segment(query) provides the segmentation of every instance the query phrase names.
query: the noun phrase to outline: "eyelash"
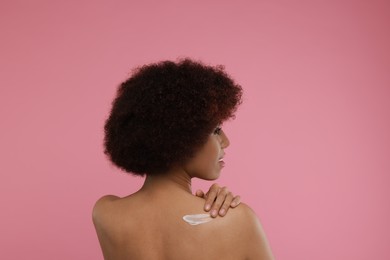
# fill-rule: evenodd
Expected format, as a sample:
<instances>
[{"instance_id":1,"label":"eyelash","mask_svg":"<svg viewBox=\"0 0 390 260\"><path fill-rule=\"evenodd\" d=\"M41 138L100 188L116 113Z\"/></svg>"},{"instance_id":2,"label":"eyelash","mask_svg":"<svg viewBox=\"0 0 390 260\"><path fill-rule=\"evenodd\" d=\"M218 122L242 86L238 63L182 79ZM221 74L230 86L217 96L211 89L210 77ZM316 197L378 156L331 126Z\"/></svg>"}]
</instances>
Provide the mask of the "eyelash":
<instances>
[{"instance_id":1,"label":"eyelash","mask_svg":"<svg viewBox=\"0 0 390 260\"><path fill-rule=\"evenodd\" d=\"M218 128L217 126L213 133L216 135L220 135L222 130L222 128L218 126Z\"/></svg>"}]
</instances>

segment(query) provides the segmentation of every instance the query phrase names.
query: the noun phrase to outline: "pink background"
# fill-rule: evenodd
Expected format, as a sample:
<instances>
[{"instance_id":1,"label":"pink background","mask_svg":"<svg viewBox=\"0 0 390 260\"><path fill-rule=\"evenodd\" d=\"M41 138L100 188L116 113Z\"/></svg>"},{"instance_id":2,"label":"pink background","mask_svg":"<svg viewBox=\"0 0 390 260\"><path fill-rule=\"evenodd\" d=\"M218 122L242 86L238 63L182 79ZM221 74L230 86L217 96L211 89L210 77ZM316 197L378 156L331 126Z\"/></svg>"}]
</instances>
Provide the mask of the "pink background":
<instances>
[{"instance_id":1,"label":"pink background","mask_svg":"<svg viewBox=\"0 0 390 260\"><path fill-rule=\"evenodd\" d=\"M245 89L245 102L238 112L236 120L225 125L232 144L227 150L226 166L218 183L228 186L256 211L264 226L276 258L293 260L390 259L390 202L390 99L390 4L387 0L280 1L137 1L0 1L0 114L1 118L0 153L0 206L0 259L103 259L91 220L91 210L95 201L104 194L124 196L137 190L143 180L122 174L107 162L102 152L102 128L117 86L134 66L149 62L187 56L213 64L225 64L227 70ZM208 187L211 183L196 181L195 187Z\"/></svg>"}]
</instances>

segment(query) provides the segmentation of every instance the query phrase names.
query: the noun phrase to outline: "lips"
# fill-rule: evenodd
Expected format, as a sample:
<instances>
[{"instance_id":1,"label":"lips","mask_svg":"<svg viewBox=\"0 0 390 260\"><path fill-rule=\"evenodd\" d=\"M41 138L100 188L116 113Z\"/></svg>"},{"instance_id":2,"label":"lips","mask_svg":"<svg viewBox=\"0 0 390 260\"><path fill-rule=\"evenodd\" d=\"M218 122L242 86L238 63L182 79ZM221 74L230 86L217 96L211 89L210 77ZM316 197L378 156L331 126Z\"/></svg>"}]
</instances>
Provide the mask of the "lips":
<instances>
[{"instance_id":1,"label":"lips","mask_svg":"<svg viewBox=\"0 0 390 260\"><path fill-rule=\"evenodd\" d=\"M224 167L225 163L223 160L224 156L223 154L222 158L221 156L218 161L221 167Z\"/></svg>"},{"instance_id":2,"label":"lips","mask_svg":"<svg viewBox=\"0 0 390 260\"><path fill-rule=\"evenodd\" d=\"M218 162L221 168L225 166L225 163L221 158Z\"/></svg>"}]
</instances>

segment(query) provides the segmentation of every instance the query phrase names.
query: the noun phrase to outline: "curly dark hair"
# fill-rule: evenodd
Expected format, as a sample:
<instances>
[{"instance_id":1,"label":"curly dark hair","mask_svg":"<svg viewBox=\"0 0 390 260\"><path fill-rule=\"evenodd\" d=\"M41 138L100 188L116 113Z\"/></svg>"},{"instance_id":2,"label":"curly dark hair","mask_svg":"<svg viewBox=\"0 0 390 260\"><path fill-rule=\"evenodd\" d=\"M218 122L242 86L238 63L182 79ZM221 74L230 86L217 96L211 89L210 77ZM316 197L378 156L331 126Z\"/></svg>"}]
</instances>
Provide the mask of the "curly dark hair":
<instances>
[{"instance_id":1,"label":"curly dark hair","mask_svg":"<svg viewBox=\"0 0 390 260\"><path fill-rule=\"evenodd\" d=\"M206 143L208 136L219 124L228 119L234 117L234 113L241 102L242 92L241 86L235 83L231 77L225 73L223 66L208 66L201 63L187 58L176 62L164 61L143 66L134 70L131 77L119 86L116 97L113 102L111 112L105 124L105 153L114 164L127 172L142 176L146 174L150 175L163 173L175 166L184 163L194 155L199 148Z\"/></svg>"}]
</instances>

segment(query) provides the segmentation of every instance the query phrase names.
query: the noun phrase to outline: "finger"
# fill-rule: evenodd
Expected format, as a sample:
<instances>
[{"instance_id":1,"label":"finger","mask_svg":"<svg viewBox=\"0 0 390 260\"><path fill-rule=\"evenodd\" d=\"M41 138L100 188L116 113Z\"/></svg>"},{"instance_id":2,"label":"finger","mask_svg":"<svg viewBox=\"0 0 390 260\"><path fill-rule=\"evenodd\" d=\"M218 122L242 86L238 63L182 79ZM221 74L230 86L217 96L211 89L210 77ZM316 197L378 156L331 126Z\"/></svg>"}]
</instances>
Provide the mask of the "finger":
<instances>
[{"instance_id":1,"label":"finger","mask_svg":"<svg viewBox=\"0 0 390 260\"><path fill-rule=\"evenodd\" d=\"M238 206L241 202L241 197L239 196L235 196L230 205L230 207L234 208Z\"/></svg>"},{"instance_id":2,"label":"finger","mask_svg":"<svg viewBox=\"0 0 390 260\"><path fill-rule=\"evenodd\" d=\"M205 195L203 191L199 189L198 189L195 194L197 197L205 198Z\"/></svg>"},{"instance_id":3,"label":"finger","mask_svg":"<svg viewBox=\"0 0 390 260\"><path fill-rule=\"evenodd\" d=\"M212 206L211 215L212 217L216 217L217 216L220 209L223 204L228 193L227 189L226 187L222 187L219 192L217 197Z\"/></svg>"},{"instance_id":4,"label":"finger","mask_svg":"<svg viewBox=\"0 0 390 260\"><path fill-rule=\"evenodd\" d=\"M219 210L219 215L223 217L224 216L225 216L230 207L232 202L234 198L233 194L230 192L228 192L222 205L220 209Z\"/></svg>"},{"instance_id":5,"label":"finger","mask_svg":"<svg viewBox=\"0 0 390 260\"><path fill-rule=\"evenodd\" d=\"M213 184L210 188L205 197L206 197L205 207L205 211L209 211L217 196L219 192L220 187L216 184Z\"/></svg>"}]
</instances>

